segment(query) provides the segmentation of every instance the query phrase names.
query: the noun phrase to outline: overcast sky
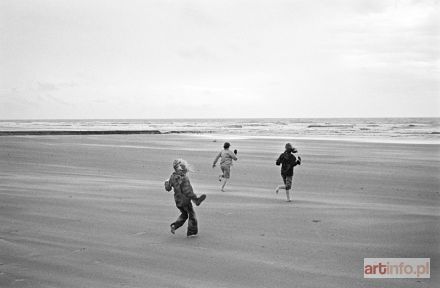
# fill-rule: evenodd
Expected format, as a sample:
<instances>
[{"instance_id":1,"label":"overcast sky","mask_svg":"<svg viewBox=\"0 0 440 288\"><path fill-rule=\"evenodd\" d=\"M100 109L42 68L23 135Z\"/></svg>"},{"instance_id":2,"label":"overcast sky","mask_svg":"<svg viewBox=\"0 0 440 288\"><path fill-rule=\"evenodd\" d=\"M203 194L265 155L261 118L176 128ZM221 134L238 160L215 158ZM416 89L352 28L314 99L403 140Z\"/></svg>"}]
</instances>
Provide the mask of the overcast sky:
<instances>
[{"instance_id":1,"label":"overcast sky","mask_svg":"<svg viewBox=\"0 0 440 288\"><path fill-rule=\"evenodd\" d=\"M268 117L379 117L440 116L440 1L334 0L321 1L237 0L222 1L192 0L157 1L75 0L0 0L0 119L71 118L179 118Z\"/></svg>"}]
</instances>

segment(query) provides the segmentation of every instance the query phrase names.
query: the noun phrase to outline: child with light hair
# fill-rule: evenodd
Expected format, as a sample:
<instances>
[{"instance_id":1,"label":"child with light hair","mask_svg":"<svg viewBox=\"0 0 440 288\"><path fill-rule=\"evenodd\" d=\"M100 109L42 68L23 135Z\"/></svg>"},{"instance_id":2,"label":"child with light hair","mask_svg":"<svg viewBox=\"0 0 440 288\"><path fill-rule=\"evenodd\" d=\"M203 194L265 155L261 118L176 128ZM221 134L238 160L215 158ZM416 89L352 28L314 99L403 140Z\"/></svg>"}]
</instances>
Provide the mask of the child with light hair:
<instances>
[{"instance_id":1,"label":"child with light hair","mask_svg":"<svg viewBox=\"0 0 440 288\"><path fill-rule=\"evenodd\" d=\"M173 161L173 167L175 171L172 173L169 179L165 181L165 190L170 191L174 188L174 197L176 206L182 214L170 225L172 234L188 220L187 238L197 236L198 232L198 224L195 212L191 202L192 201L198 206L206 199L206 195L204 193L199 197L194 193L188 177L187 173L192 170L189 164L184 159L177 159Z\"/></svg>"}]
</instances>

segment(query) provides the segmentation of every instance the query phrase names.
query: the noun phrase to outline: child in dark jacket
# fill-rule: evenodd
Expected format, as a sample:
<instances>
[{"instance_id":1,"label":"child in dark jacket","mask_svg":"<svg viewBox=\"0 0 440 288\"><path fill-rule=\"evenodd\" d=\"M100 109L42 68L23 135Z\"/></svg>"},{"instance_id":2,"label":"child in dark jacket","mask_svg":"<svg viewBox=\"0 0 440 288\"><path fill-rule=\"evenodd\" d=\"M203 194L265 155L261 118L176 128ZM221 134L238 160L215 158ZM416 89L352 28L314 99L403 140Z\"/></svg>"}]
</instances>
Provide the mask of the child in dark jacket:
<instances>
[{"instance_id":1,"label":"child in dark jacket","mask_svg":"<svg viewBox=\"0 0 440 288\"><path fill-rule=\"evenodd\" d=\"M294 171L294 167L297 165L301 165L301 157L298 155L298 159L292 154L298 152L289 142L285 146L285 152L280 155L276 162L276 165L281 165L281 174L284 184L277 186L275 191L278 195L280 189L286 190L287 202L291 202L290 196L289 192L292 186L293 177Z\"/></svg>"},{"instance_id":2,"label":"child in dark jacket","mask_svg":"<svg viewBox=\"0 0 440 288\"><path fill-rule=\"evenodd\" d=\"M177 159L173 161L173 167L175 171L165 183L164 182L166 191L170 191L174 188L174 196L176 207L180 210L181 214L177 219L177 220L170 225L171 229L171 233L175 234L175 230L182 226L188 218L188 223L187 236L189 237L196 236L198 232L198 228L196 215L192 205L191 200L198 206L205 200L206 196L204 193L199 197L194 193L188 177L186 174L189 170L189 165L184 159Z\"/></svg>"}]
</instances>

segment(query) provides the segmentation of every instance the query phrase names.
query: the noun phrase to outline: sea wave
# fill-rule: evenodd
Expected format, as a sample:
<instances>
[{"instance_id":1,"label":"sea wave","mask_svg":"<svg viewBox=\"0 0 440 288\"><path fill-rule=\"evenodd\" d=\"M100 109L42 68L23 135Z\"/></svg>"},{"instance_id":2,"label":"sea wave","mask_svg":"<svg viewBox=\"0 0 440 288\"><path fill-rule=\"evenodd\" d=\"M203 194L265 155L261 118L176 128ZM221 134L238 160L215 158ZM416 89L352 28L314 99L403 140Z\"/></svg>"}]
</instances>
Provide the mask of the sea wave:
<instances>
[{"instance_id":1,"label":"sea wave","mask_svg":"<svg viewBox=\"0 0 440 288\"><path fill-rule=\"evenodd\" d=\"M260 137L285 137L332 138L345 139L349 138L374 139L388 139L440 141L440 118L376 118L316 119L305 118L291 119L286 118L280 119L168 119L164 120L152 119L104 119L92 120L88 119L60 120L0 120L0 131L5 135L10 132L17 131L23 133L28 130L38 136L38 132L51 131L50 133L75 133L93 133L90 131L105 131L98 134L105 134L116 133L111 130L121 134L128 133L132 134L141 131L157 131L162 134L230 135Z\"/></svg>"},{"instance_id":2,"label":"sea wave","mask_svg":"<svg viewBox=\"0 0 440 288\"><path fill-rule=\"evenodd\" d=\"M351 124L310 124L312 125L308 125L307 128L352 128L355 126Z\"/></svg>"}]
</instances>

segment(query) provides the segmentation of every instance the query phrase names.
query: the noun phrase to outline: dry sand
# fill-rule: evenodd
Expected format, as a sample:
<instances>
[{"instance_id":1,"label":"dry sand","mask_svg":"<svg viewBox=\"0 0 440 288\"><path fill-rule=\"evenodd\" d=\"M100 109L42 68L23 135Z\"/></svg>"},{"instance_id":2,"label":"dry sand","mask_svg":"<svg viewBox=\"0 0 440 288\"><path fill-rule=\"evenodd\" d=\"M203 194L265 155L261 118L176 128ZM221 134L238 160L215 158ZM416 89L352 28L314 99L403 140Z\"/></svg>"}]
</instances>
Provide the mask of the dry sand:
<instances>
[{"instance_id":1,"label":"dry sand","mask_svg":"<svg viewBox=\"0 0 440 288\"><path fill-rule=\"evenodd\" d=\"M213 159L222 146L223 138L215 142L205 138L177 135L101 135L95 136L0 136L0 287L339 287L439 287L440 194L439 145L383 144L303 140L294 142L303 159L303 165L295 170L293 203L286 203L284 194L275 195L273 188L282 181L274 162L286 142L281 140L234 140L232 149L238 148L240 159L232 169L232 178L225 193L219 191L218 170L211 167ZM163 180L171 174L171 161L178 157L186 158L197 170L189 176L197 194L206 193L209 198L196 210L199 220L199 238L186 239L186 225L173 235L169 233L169 225L178 215L172 195L163 189ZM431 257L431 279L371 280L363 279L363 257Z\"/></svg>"}]
</instances>

